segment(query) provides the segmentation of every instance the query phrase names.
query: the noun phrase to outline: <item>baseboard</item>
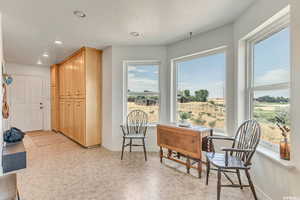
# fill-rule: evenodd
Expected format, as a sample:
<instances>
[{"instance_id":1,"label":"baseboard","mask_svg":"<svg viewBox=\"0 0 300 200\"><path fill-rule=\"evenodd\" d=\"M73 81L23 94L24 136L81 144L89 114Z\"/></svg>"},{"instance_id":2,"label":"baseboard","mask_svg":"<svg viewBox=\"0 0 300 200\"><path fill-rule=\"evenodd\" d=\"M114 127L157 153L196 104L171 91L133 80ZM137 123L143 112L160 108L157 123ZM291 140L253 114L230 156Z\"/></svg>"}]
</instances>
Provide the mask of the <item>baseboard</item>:
<instances>
[{"instance_id":1,"label":"baseboard","mask_svg":"<svg viewBox=\"0 0 300 200\"><path fill-rule=\"evenodd\" d=\"M258 199L265 200L272 200L272 198L267 195L267 194L263 192L264 191L260 189L262 188L260 188L256 185L254 185L255 187L256 192L258 197Z\"/></svg>"}]
</instances>

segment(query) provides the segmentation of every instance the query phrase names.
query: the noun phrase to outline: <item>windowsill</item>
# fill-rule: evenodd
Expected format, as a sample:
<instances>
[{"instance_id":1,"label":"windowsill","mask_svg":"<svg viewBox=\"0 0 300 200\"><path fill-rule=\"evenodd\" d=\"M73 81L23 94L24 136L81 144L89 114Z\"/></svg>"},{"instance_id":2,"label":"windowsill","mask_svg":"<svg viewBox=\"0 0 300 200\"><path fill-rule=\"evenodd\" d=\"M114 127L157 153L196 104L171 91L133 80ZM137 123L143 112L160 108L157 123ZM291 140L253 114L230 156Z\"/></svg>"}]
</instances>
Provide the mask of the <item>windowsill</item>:
<instances>
[{"instance_id":1,"label":"windowsill","mask_svg":"<svg viewBox=\"0 0 300 200\"><path fill-rule=\"evenodd\" d=\"M295 168L294 163L291 161L289 161L283 160L279 158L279 153L273 151L264 147L260 146L257 147L257 152L267 158L279 165L283 167L288 169L292 169Z\"/></svg>"}]
</instances>

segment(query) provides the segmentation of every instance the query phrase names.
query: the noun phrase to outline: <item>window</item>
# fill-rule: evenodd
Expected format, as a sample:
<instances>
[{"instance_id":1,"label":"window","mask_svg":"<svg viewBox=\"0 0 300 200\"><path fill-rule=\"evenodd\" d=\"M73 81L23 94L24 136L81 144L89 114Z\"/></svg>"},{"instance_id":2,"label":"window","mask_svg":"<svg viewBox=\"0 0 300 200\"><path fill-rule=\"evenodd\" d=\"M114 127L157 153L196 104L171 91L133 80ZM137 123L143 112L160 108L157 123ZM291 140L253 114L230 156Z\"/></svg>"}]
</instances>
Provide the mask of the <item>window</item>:
<instances>
[{"instance_id":1,"label":"window","mask_svg":"<svg viewBox=\"0 0 300 200\"><path fill-rule=\"evenodd\" d=\"M178 122L183 115L188 116L188 122L193 125L197 125L209 127L216 129L217 131L224 132L226 119L225 98L225 84L226 62L226 55L224 49L219 50L187 57L180 59L175 59L173 63L174 77L174 89L176 94L172 97L177 100L173 107L174 112L173 113L173 121Z\"/></svg>"},{"instance_id":2,"label":"window","mask_svg":"<svg viewBox=\"0 0 300 200\"><path fill-rule=\"evenodd\" d=\"M257 34L247 42L248 48L247 57L248 55L248 89L249 109L248 114L250 117L255 119L260 123L262 131L262 142L261 144L274 150L278 151L276 147L282 138L280 129L276 125L275 117L279 117L285 120L290 127L289 110L290 97L289 93L290 71L290 31L287 20L282 19L268 28Z\"/></svg>"},{"instance_id":3,"label":"window","mask_svg":"<svg viewBox=\"0 0 300 200\"><path fill-rule=\"evenodd\" d=\"M159 62L126 62L126 76L125 78L127 82L127 88L125 89L126 101L125 116L133 110L142 110L146 112L148 116L149 123L155 123L159 122L159 117L160 113L159 104L160 99L159 88Z\"/></svg>"}]
</instances>

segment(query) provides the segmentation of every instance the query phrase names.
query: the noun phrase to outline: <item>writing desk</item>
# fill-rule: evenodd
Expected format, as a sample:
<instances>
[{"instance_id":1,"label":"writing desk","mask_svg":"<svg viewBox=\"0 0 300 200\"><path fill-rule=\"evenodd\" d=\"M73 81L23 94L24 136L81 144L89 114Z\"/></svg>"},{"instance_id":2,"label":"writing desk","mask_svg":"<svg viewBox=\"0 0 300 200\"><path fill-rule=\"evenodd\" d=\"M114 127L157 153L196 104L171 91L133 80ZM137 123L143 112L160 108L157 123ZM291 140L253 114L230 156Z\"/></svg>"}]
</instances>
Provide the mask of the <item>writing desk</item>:
<instances>
[{"instance_id":1,"label":"writing desk","mask_svg":"<svg viewBox=\"0 0 300 200\"><path fill-rule=\"evenodd\" d=\"M164 125L160 123L157 127L157 143L160 148L160 162L162 162L163 158L169 159L179 163L185 165L188 173L190 172L190 168L194 168L198 170L198 175L201 179L202 167L202 163L206 163L202 159L202 151L211 151L213 147L208 144L207 136L213 136L213 129L204 127L197 126L185 127L180 127L175 124L168 124ZM166 155L163 154L163 148L168 149L168 154ZM181 159L181 155L186 158L186 162ZM191 161L192 160L198 164L195 167ZM176 156L173 156L175 152Z\"/></svg>"}]
</instances>

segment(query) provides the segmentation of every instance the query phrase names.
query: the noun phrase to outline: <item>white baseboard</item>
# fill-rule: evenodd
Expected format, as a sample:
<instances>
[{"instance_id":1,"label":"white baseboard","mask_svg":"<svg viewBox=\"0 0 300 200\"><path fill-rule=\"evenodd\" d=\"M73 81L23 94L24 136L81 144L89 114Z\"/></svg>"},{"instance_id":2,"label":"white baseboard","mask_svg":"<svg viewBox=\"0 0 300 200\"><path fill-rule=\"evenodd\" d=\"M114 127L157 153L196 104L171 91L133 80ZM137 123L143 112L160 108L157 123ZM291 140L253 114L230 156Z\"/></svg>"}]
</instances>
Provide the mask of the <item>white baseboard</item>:
<instances>
[{"instance_id":1,"label":"white baseboard","mask_svg":"<svg viewBox=\"0 0 300 200\"><path fill-rule=\"evenodd\" d=\"M260 190L262 189L257 186L258 185L254 185L255 187L256 192L258 197L258 199L263 200L272 200L271 196L270 198L266 193L265 194L263 190Z\"/></svg>"}]
</instances>

